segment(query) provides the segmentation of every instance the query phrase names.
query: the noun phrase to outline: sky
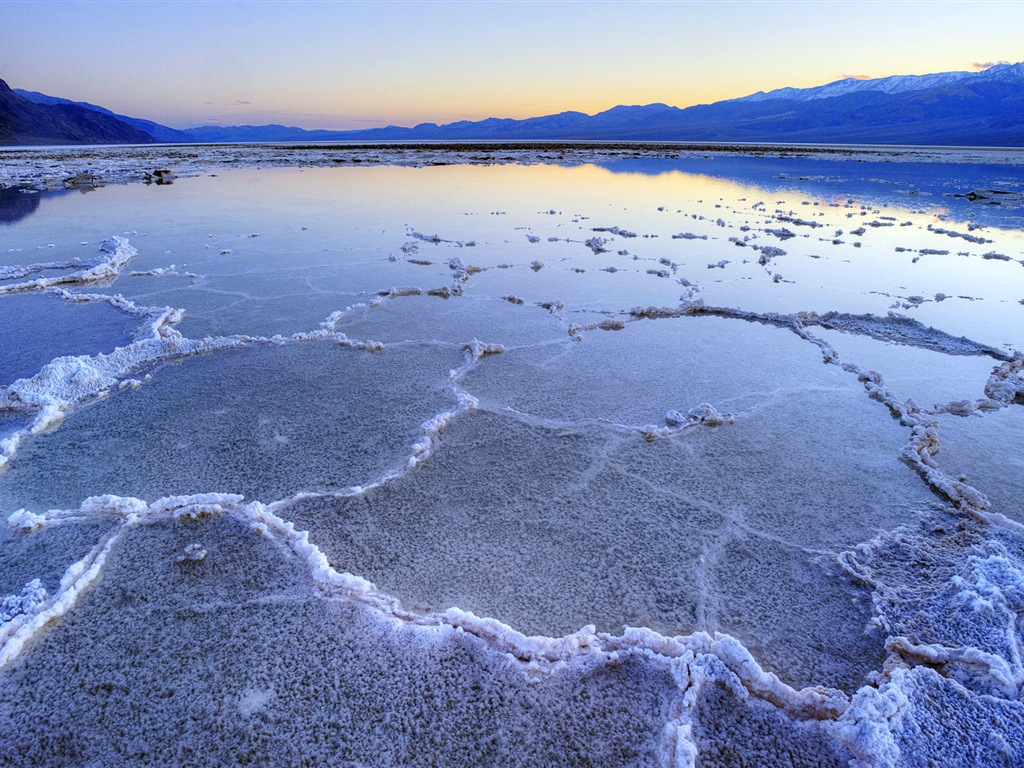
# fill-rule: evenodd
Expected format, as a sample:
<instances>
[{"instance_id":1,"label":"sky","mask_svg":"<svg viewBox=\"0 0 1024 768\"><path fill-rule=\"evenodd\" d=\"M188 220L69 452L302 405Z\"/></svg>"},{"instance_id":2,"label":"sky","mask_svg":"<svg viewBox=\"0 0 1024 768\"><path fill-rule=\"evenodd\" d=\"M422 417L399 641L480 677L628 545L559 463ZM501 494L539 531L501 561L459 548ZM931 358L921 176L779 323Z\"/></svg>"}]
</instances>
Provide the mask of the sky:
<instances>
[{"instance_id":1,"label":"sky","mask_svg":"<svg viewBox=\"0 0 1024 768\"><path fill-rule=\"evenodd\" d=\"M174 127L279 123L307 128L346 129L501 117L524 118L575 109L590 114L621 104L666 103L680 108L788 86L811 87L849 76L871 77L979 69L998 61L1024 62L1024 0L806 2L802 1L532 1L488 2L267 0L145 0L99 1L0 0L0 76L9 86L95 104Z\"/></svg>"}]
</instances>

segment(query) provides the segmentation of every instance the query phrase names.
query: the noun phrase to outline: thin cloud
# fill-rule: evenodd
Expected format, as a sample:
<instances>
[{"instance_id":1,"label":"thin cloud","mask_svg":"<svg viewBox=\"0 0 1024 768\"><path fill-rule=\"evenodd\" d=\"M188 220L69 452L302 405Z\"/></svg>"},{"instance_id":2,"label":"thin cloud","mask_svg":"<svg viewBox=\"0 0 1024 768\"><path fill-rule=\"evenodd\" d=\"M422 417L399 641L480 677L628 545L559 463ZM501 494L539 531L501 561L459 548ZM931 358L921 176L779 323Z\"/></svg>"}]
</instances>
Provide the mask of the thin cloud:
<instances>
[{"instance_id":1,"label":"thin cloud","mask_svg":"<svg viewBox=\"0 0 1024 768\"><path fill-rule=\"evenodd\" d=\"M980 62L972 62L970 66L977 71L983 71L1001 64L1009 64L1010 62L1003 60L998 61Z\"/></svg>"},{"instance_id":2,"label":"thin cloud","mask_svg":"<svg viewBox=\"0 0 1024 768\"><path fill-rule=\"evenodd\" d=\"M844 74L840 76L840 79L844 79L867 80L872 79L871 76L864 74Z\"/></svg>"},{"instance_id":3,"label":"thin cloud","mask_svg":"<svg viewBox=\"0 0 1024 768\"><path fill-rule=\"evenodd\" d=\"M230 103L233 106L247 105L251 105L252 103L251 101L243 100L236 100Z\"/></svg>"}]
</instances>

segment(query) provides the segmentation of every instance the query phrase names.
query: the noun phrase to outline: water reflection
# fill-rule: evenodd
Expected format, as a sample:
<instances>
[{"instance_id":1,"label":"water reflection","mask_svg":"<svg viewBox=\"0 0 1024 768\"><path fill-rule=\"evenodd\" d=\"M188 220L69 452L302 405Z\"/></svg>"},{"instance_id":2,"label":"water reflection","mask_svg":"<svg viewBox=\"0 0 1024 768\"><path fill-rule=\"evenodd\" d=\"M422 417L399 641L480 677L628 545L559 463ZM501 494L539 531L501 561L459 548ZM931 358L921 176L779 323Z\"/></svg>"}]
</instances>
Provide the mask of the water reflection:
<instances>
[{"instance_id":1,"label":"water reflection","mask_svg":"<svg viewBox=\"0 0 1024 768\"><path fill-rule=\"evenodd\" d=\"M730 180L746 186L754 186L767 191L793 191L824 200L851 198L883 205L918 208L942 207L958 218L980 218L996 225L1024 215L1024 186L1020 177L1001 165L909 162L858 161L789 157L759 157L717 155L674 159L626 158L596 164L612 173L651 176L670 174L695 174Z\"/></svg>"},{"instance_id":2,"label":"water reflection","mask_svg":"<svg viewBox=\"0 0 1024 768\"><path fill-rule=\"evenodd\" d=\"M69 189L46 191L25 190L19 187L0 187L0 225L11 225L31 216L37 212L43 198L50 198L65 195L73 190ZM75 187L82 194L93 191L98 187L88 187Z\"/></svg>"},{"instance_id":3,"label":"water reflection","mask_svg":"<svg viewBox=\"0 0 1024 768\"><path fill-rule=\"evenodd\" d=\"M36 212L40 203L41 193L26 193L17 188L0 188L0 225L7 225L21 220Z\"/></svg>"}]
</instances>

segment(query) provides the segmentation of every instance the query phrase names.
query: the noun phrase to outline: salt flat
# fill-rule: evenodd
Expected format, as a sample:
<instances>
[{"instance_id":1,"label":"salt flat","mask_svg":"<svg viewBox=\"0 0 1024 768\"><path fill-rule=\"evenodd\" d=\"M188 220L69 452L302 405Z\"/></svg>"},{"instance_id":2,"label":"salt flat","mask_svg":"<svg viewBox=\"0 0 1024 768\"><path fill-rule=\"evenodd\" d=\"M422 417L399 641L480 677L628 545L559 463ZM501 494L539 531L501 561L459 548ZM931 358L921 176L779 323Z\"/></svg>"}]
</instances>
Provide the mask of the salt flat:
<instances>
[{"instance_id":1,"label":"salt flat","mask_svg":"<svg viewBox=\"0 0 1024 768\"><path fill-rule=\"evenodd\" d=\"M0 223L0 514L0 765L785 765L1012 765L1024 762L1024 671L1020 617L1024 608L1020 406L1024 398L1024 215L1019 151L654 145L240 146L1 150ZM155 168L173 183L142 184Z\"/></svg>"}]
</instances>

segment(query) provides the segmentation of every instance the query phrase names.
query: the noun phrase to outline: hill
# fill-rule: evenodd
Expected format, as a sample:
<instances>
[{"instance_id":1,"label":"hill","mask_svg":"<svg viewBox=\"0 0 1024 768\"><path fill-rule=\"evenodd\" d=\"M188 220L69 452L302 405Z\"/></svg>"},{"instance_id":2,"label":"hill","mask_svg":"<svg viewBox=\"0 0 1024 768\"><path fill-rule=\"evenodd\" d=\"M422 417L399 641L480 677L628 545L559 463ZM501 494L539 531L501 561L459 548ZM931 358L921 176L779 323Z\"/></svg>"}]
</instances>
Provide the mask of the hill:
<instances>
[{"instance_id":1,"label":"hill","mask_svg":"<svg viewBox=\"0 0 1024 768\"><path fill-rule=\"evenodd\" d=\"M152 143L156 141L150 134L115 117L73 104L37 104L14 92L4 81L0 79L0 145L110 144L119 143Z\"/></svg>"}]
</instances>

